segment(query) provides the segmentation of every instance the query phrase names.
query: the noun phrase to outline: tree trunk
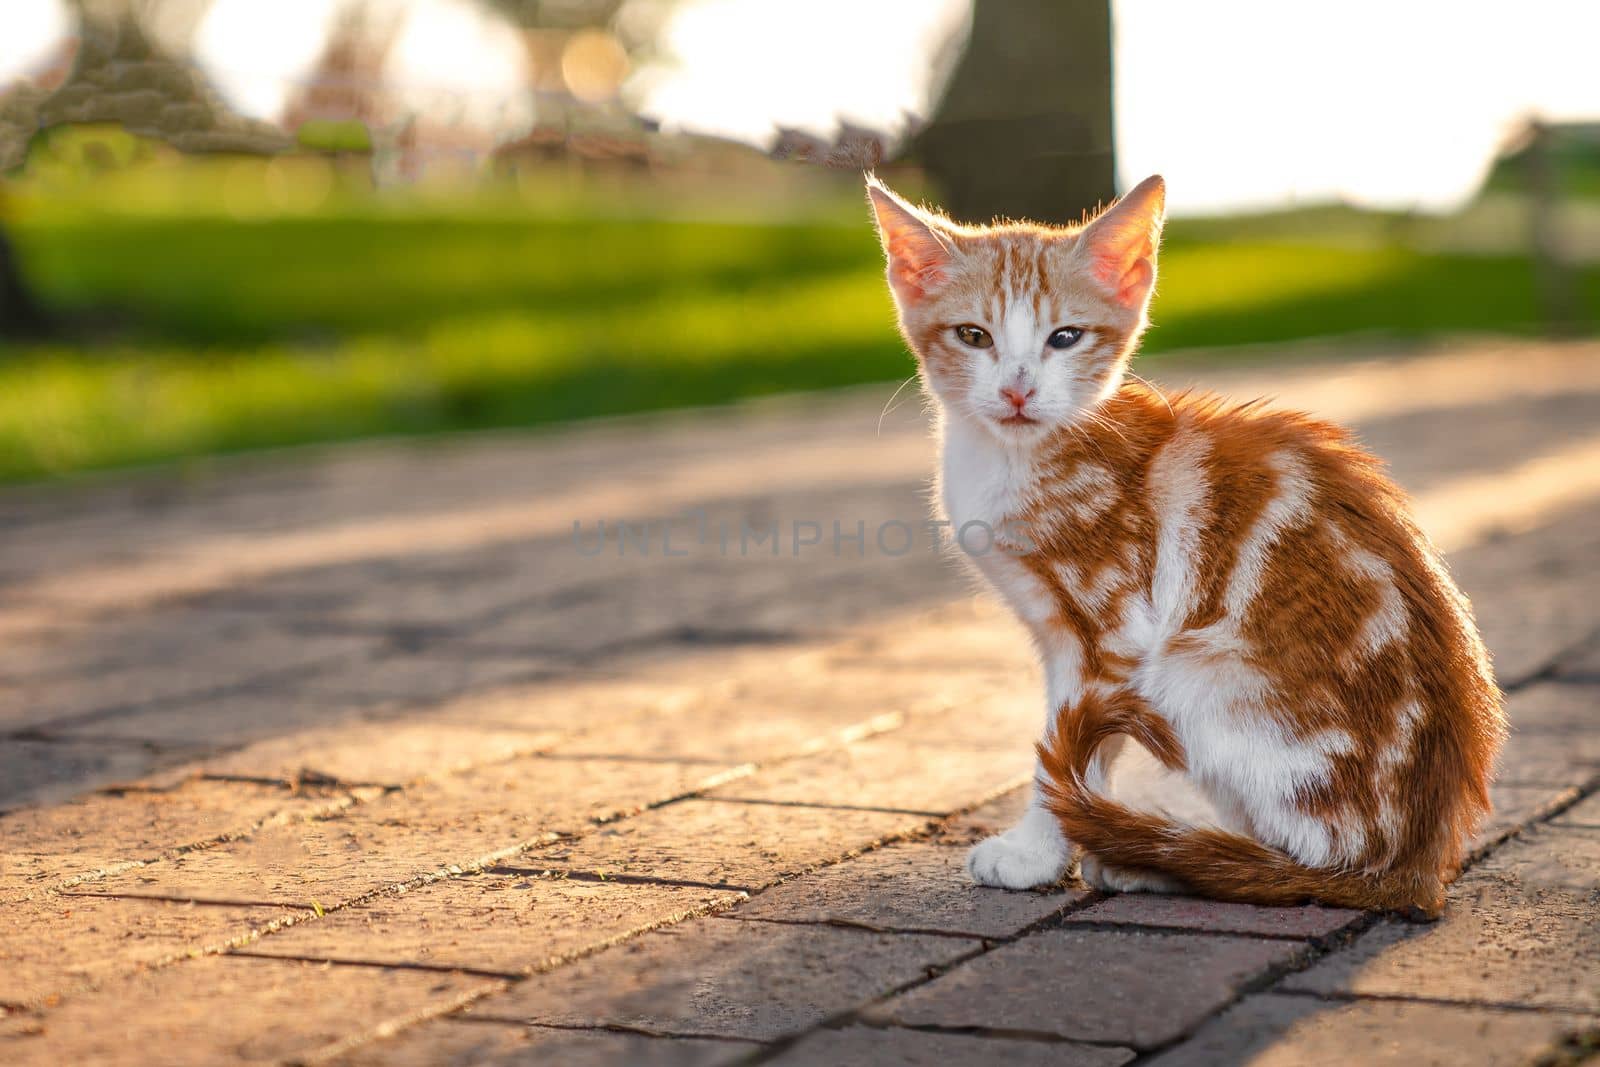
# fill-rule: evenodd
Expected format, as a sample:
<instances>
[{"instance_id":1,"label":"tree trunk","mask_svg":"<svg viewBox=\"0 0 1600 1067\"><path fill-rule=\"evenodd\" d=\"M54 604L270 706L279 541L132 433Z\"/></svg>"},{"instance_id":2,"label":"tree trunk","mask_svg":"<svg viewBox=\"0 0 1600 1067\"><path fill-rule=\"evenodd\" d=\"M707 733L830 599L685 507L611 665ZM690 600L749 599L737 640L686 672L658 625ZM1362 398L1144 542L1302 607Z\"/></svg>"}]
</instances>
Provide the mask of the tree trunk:
<instances>
[{"instance_id":1,"label":"tree trunk","mask_svg":"<svg viewBox=\"0 0 1600 1067\"><path fill-rule=\"evenodd\" d=\"M0 227L0 339L32 336L43 332L46 324L44 315L24 282L13 247L4 229Z\"/></svg>"},{"instance_id":2,"label":"tree trunk","mask_svg":"<svg viewBox=\"0 0 1600 1067\"><path fill-rule=\"evenodd\" d=\"M1069 223L1114 197L1112 114L1111 18L1109 0L974 0L971 38L930 124L918 136L914 149L942 196L944 207L958 220L979 222L1000 216Z\"/></svg>"},{"instance_id":3,"label":"tree trunk","mask_svg":"<svg viewBox=\"0 0 1600 1067\"><path fill-rule=\"evenodd\" d=\"M1546 332L1554 336L1571 336L1578 333L1581 316L1577 299L1577 277L1567 258L1563 240L1562 197L1553 133L1547 124L1536 120L1531 125L1525 157L1530 235L1529 241L1537 296Z\"/></svg>"}]
</instances>

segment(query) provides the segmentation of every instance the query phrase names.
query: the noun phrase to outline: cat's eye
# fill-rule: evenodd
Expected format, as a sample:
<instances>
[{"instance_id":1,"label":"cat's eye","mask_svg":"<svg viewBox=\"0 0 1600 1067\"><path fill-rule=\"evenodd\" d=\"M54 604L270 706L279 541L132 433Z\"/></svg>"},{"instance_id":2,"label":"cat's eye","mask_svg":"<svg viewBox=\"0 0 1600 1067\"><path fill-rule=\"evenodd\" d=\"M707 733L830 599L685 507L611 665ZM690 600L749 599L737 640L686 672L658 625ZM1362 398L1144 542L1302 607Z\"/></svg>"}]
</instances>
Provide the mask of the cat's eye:
<instances>
[{"instance_id":1,"label":"cat's eye","mask_svg":"<svg viewBox=\"0 0 1600 1067\"><path fill-rule=\"evenodd\" d=\"M987 349L993 347L993 340L990 334L982 328L971 324L964 324L955 327L954 331L959 340L969 347L980 349Z\"/></svg>"},{"instance_id":2,"label":"cat's eye","mask_svg":"<svg viewBox=\"0 0 1600 1067\"><path fill-rule=\"evenodd\" d=\"M1047 340L1049 347L1056 350L1062 350L1070 348L1082 338L1084 330L1074 327L1063 327L1053 332Z\"/></svg>"}]
</instances>

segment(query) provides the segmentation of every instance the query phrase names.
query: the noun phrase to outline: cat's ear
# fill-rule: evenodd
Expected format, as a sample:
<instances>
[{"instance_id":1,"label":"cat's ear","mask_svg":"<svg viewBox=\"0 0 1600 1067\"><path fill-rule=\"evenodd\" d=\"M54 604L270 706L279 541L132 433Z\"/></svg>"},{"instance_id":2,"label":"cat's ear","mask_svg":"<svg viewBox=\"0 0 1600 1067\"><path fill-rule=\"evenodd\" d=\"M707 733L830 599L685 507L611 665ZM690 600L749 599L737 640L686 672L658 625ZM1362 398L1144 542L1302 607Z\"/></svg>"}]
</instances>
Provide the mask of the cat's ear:
<instances>
[{"instance_id":1,"label":"cat's ear","mask_svg":"<svg viewBox=\"0 0 1600 1067\"><path fill-rule=\"evenodd\" d=\"M949 237L939 231L936 221L892 192L875 177L869 175L867 182L869 199L875 213L878 231L887 257L889 282L898 301L903 305L913 304L921 300L941 282L952 257Z\"/></svg>"},{"instance_id":2,"label":"cat's ear","mask_svg":"<svg viewBox=\"0 0 1600 1067\"><path fill-rule=\"evenodd\" d=\"M1087 250L1091 273L1124 306L1138 309L1149 296L1155 279L1155 262L1165 215L1165 184L1161 176L1151 176L1143 181L1087 226L1080 236L1081 247Z\"/></svg>"}]
</instances>

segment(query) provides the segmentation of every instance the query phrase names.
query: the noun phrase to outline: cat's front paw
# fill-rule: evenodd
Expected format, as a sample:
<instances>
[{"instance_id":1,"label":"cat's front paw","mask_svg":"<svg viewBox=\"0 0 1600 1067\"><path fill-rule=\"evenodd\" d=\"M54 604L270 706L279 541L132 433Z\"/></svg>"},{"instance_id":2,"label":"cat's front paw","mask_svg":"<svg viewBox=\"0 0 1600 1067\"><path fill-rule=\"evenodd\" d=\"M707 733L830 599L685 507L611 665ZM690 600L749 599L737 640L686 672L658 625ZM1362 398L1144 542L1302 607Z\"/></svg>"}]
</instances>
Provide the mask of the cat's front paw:
<instances>
[{"instance_id":1,"label":"cat's front paw","mask_svg":"<svg viewBox=\"0 0 1600 1067\"><path fill-rule=\"evenodd\" d=\"M975 845L968 853L965 867L975 883L980 885L1013 889L1024 889L1053 884L1060 880L1067 867L1070 856L1059 841L1033 836L1015 835L1015 831L991 837Z\"/></svg>"}]
</instances>

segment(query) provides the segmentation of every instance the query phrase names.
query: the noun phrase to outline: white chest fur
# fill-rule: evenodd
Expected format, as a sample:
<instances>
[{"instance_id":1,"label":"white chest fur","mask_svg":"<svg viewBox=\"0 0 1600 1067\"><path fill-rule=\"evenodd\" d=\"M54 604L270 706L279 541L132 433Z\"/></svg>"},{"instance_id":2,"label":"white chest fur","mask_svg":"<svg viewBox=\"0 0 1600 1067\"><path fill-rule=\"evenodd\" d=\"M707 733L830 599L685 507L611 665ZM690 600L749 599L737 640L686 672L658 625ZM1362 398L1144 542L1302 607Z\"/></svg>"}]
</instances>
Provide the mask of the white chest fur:
<instances>
[{"instance_id":1,"label":"white chest fur","mask_svg":"<svg viewBox=\"0 0 1600 1067\"><path fill-rule=\"evenodd\" d=\"M981 428L950 420L943 426L940 489L941 503L955 533L968 523L982 523L999 533L1016 520L1036 485L1037 470L1029 452L1007 448ZM1082 648L1066 630L1050 623L1057 610L1051 591L1014 555L992 545L987 552L962 553L1030 632L1045 675L1046 732L1053 728L1055 710L1082 693Z\"/></svg>"},{"instance_id":2,"label":"white chest fur","mask_svg":"<svg viewBox=\"0 0 1600 1067\"><path fill-rule=\"evenodd\" d=\"M953 535L960 535L964 556L986 579L1016 615L1040 637L1040 628L1054 611L1048 591L1017 558L993 543L1017 519L1038 477L1029 451L1004 445L981 428L953 418L943 426L940 489L940 498Z\"/></svg>"}]
</instances>

